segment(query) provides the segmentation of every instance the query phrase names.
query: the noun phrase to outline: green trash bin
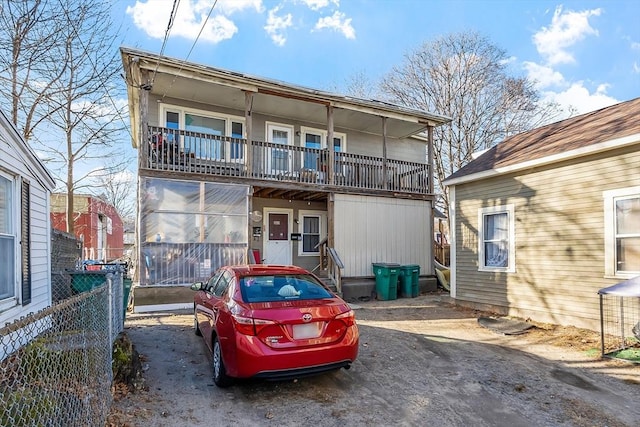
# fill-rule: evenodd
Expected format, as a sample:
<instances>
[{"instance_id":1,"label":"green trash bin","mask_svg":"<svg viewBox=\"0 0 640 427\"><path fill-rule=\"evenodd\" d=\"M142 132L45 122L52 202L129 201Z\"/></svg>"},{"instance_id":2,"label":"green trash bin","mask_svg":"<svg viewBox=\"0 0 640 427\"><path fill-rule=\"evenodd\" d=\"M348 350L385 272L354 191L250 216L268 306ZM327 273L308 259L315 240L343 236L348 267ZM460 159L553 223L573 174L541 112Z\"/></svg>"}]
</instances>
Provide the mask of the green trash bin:
<instances>
[{"instance_id":1,"label":"green trash bin","mask_svg":"<svg viewBox=\"0 0 640 427\"><path fill-rule=\"evenodd\" d=\"M92 271L86 270L70 271L69 273L72 277L72 290L74 294L77 294L91 290L106 283L106 275L110 271L100 270Z\"/></svg>"},{"instance_id":2,"label":"green trash bin","mask_svg":"<svg viewBox=\"0 0 640 427\"><path fill-rule=\"evenodd\" d=\"M419 294L419 285L420 265L404 265L400 267L400 293L402 297L417 297Z\"/></svg>"},{"instance_id":3,"label":"green trash bin","mask_svg":"<svg viewBox=\"0 0 640 427\"><path fill-rule=\"evenodd\" d=\"M130 292L132 284L132 279L130 278L124 277L123 280L123 319L126 315L128 305Z\"/></svg>"},{"instance_id":4,"label":"green trash bin","mask_svg":"<svg viewBox=\"0 0 640 427\"><path fill-rule=\"evenodd\" d=\"M397 298L397 290L399 270L400 265L393 263L372 263L373 272L375 276L376 284L376 295L378 300L392 300Z\"/></svg>"}]
</instances>

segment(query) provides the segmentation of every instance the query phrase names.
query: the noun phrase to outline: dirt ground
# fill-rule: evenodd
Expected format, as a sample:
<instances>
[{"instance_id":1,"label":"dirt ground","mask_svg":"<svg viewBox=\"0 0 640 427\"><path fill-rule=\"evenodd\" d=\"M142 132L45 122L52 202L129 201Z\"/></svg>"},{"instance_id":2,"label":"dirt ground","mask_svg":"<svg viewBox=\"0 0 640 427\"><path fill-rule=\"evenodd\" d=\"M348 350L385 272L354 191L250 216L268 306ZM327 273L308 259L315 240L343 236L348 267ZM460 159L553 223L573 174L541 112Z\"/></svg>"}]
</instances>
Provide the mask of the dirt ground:
<instances>
[{"instance_id":1,"label":"dirt ground","mask_svg":"<svg viewBox=\"0 0 640 427\"><path fill-rule=\"evenodd\" d=\"M446 294L430 294L415 298L358 303L356 314L361 336L359 356L351 369L288 382L241 381L229 389L219 389L212 383L209 353L201 338L193 334L191 313L128 314L124 330L142 357L146 389L133 392L117 386L107 426L421 426L640 426L640 366L625 362L600 358L600 338L598 333L572 328L541 325L521 335L502 335L479 325L477 319L488 314L454 307Z\"/></svg>"}]
</instances>

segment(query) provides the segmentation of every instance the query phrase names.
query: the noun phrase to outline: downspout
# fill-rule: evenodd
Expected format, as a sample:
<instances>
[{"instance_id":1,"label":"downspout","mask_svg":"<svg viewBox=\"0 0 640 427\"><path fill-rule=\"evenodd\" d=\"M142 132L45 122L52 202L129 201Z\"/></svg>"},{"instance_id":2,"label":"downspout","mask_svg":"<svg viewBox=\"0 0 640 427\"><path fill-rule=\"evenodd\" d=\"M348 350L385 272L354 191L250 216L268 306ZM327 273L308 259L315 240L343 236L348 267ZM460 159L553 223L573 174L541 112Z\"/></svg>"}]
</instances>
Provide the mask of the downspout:
<instances>
[{"instance_id":1,"label":"downspout","mask_svg":"<svg viewBox=\"0 0 640 427\"><path fill-rule=\"evenodd\" d=\"M430 225L429 229L431 230L430 236L431 244L431 255L429 259L430 265L430 274L435 275L434 261L435 253L435 243L433 230L435 214L435 196L433 193L434 189L433 182L433 165L434 161L433 156L433 126L428 126L427 129L428 151L427 156L428 170L427 174L428 184L428 194L431 195L431 210Z\"/></svg>"}]
</instances>

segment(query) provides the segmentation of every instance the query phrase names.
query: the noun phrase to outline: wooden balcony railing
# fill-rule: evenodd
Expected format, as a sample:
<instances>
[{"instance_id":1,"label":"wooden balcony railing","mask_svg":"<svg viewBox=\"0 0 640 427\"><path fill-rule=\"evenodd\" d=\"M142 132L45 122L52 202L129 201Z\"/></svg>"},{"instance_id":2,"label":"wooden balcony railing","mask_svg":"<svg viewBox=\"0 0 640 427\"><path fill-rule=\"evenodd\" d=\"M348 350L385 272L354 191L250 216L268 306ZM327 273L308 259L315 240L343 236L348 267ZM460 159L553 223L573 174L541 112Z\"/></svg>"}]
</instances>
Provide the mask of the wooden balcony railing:
<instances>
[{"instance_id":1,"label":"wooden balcony railing","mask_svg":"<svg viewBox=\"0 0 640 427\"><path fill-rule=\"evenodd\" d=\"M197 173L224 176L234 176L265 180L284 181L293 181L321 185L330 185L360 189L376 189L401 192L428 194L428 183L429 171L428 164L388 159L370 156L339 152L334 153L333 181L329 179L328 154L327 150L258 141L252 141L248 144L247 140L202 133L157 127L149 127L149 144L141 154L141 167L148 169ZM252 168L248 171L246 153L251 149Z\"/></svg>"}]
</instances>

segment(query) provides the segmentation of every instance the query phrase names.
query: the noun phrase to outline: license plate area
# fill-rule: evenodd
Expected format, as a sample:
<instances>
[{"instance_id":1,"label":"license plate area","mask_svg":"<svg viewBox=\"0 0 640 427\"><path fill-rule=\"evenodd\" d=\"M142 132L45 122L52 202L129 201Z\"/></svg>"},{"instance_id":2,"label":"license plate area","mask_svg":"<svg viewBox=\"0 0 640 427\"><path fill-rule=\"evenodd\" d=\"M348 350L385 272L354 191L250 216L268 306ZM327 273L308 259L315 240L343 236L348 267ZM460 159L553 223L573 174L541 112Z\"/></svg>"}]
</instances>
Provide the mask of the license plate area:
<instances>
[{"instance_id":1,"label":"license plate area","mask_svg":"<svg viewBox=\"0 0 640 427\"><path fill-rule=\"evenodd\" d=\"M297 325L293 325L293 338L297 340L300 339L304 339L317 338L320 334L321 330L320 329L320 322L313 322L315 323L301 324Z\"/></svg>"}]
</instances>

